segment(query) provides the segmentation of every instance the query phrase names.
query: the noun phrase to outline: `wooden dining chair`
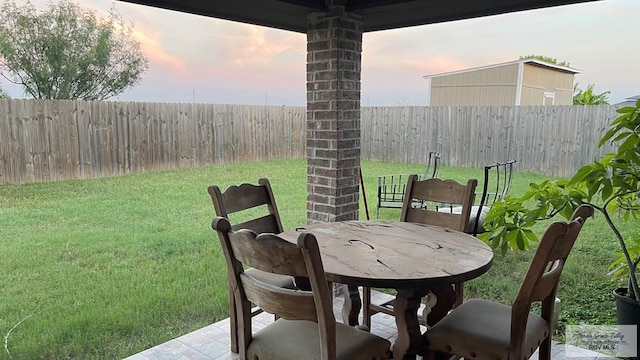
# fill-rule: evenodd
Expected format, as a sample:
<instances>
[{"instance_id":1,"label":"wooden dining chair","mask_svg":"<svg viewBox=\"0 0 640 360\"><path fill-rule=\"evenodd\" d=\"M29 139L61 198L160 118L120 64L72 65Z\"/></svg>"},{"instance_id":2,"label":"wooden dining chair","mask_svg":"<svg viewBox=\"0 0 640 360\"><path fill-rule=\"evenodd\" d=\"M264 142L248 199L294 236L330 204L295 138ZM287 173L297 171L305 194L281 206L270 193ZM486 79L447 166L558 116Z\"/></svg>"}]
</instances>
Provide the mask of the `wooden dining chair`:
<instances>
[{"instance_id":1,"label":"wooden dining chair","mask_svg":"<svg viewBox=\"0 0 640 360\"><path fill-rule=\"evenodd\" d=\"M470 179L465 186L453 180L444 180L437 178L421 180L414 174L409 177L406 188L400 221L419 223L439 226L458 231L464 231L467 225L475 195L475 189L477 185L477 179ZM393 316L393 300L380 304L371 304L371 289L366 286L363 290L363 324L371 328L371 316L380 311ZM463 284L458 282L454 286L457 296L454 306L460 305L463 298ZM439 211L442 207L449 208L460 205L461 209L459 212Z\"/></svg>"},{"instance_id":2,"label":"wooden dining chair","mask_svg":"<svg viewBox=\"0 0 640 360\"><path fill-rule=\"evenodd\" d=\"M296 244L287 241L274 234L264 233L257 236L255 232L245 229L234 231L226 218L216 217L211 226L218 231L230 275L230 281L239 319L239 359L281 360L316 359L331 360L340 359L360 360L389 359L391 342L367 332L338 322L334 318L332 299L316 239L311 233L301 233ZM243 269L248 266L269 273L308 278L311 286L311 291L275 287ZM267 312L278 314L280 318L256 333L252 331L250 304L256 304Z\"/></svg>"},{"instance_id":3,"label":"wooden dining chair","mask_svg":"<svg viewBox=\"0 0 640 360\"><path fill-rule=\"evenodd\" d=\"M244 183L238 186L232 185L222 192L218 186L213 185L208 188L214 207L216 215L227 218L231 216L239 220L232 226L233 230L248 229L258 233L281 233L283 229L274 197L269 181L263 178L258 180L258 185ZM255 269L248 269L247 272L275 286L286 288L296 288L292 277L263 272ZM229 305L231 349L234 353L238 353L237 326L237 316L233 296L230 289L229 294ZM258 315L261 311L258 307L252 314Z\"/></svg>"},{"instance_id":4,"label":"wooden dining chair","mask_svg":"<svg viewBox=\"0 0 640 360\"><path fill-rule=\"evenodd\" d=\"M469 299L425 332L424 339L428 350L426 356L431 359L436 358L438 353L443 353L461 356L467 359L480 359L527 360L539 346L539 359L549 360L551 356L552 324L556 294L561 273L571 249L586 219L593 215L593 207L586 205L582 205L576 209L570 222L555 222L548 227L541 240L515 300L511 306L480 299ZM541 302L541 315L531 313L532 302Z\"/></svg>"}]
</instances>

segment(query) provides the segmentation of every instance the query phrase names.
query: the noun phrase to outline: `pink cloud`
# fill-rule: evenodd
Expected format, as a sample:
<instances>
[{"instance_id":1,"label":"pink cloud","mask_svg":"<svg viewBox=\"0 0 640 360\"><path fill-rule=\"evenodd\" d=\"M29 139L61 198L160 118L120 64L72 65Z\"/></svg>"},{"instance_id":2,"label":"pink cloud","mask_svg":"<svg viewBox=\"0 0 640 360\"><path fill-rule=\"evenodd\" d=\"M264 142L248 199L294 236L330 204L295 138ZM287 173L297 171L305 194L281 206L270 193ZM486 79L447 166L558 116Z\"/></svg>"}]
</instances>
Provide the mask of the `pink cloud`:
<instances>
[{"instance_id":1,"label":"pink cloud","mask_svg":"<svg viewBox=\"0 0 640 360\"><path fill-rule=\"evenodd\" d=\"M188 72L185 61L165 51L162 47L157 33L155 33L149 29L142 29L138 28L134 30L132 35L134 39L140 43L143 52L150 62L169 71L174 76L185 76Z\"/></svg>"},{"instance_id":2,"label":"pink cloud","mask_svg":"<svg viewBox=\"0 0 640 360\"><path fill-rule=\"evenodd\" d=\"M190 57L188 78L198 82L208 81L217 83L224 82L231 82L248 86L264 87L285 86L304 86L305 75L306 41L304 35L242 24L213 20L209 35L200 38L198 57ZM224 32L217 30L224 28Z\"/></svg>"}]
</instances>

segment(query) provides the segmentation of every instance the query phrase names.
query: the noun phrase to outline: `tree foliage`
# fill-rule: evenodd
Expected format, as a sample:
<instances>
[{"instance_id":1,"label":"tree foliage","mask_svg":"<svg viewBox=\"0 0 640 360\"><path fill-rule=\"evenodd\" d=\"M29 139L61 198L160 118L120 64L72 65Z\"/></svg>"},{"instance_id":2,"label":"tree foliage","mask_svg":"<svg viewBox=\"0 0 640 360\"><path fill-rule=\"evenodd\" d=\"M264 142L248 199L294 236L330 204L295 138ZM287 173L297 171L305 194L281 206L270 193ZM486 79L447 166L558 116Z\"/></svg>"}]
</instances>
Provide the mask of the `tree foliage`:
<instances>
[{"instance_id":1,"label":"tree foliage","mask_svg":"<svg viewBox=\"0 0 640 360\"><path fill-rule=\"evenodd\" d=\"M576 208L582 204L590 204L603 215L620 247L617 260L612 263L610 269L615 277L627 276L629 280L629 292L640 304L640 289L637 274L640 263L640 234L637 230L623 235L615 221L633 221L637 223L640 219L640 100L633 106L616 109L619 115L610 125L608 130L601 139L597 146L610 142L617 144L617 152L607 154L600 159L580 168L570 180L549 180L539 183L531 183L528 191L521 197L508 197L503 201L494 203L485 220L487 232L478 236L503 253L513 250L523 250L528 248L531 241L538 241L531 228L539 220L552 218L558 215L568 219ZM617 213L617 220L611 215Z\"/></svg>"},{"instance_id":2,"label":"tree foliage","mask_svg":"<svg viewBox=\"0 0 640 360\"><path fill-rule=\"evenodd\" d=\"M524 60L528 59L539 60L544 62L561 66L569 67L570 65L568 62L564 61L559 62L556 58L554 58L542 55L531 54L531 55L520 56L519 60Z\"/></svg>"},{"instance_id":3,"label":"tree foliage","mask_svg":"<svg viewBox=\"0 0 640 360\"><path fill-rule=\"evenodd\" d=\"M98 18L93 12L83 9L70 0L61 0L57 3L50 3L48 10L39 11L28 1L20 7L12 0L6 0L0 9L0 74L9 81L23 86L25 93L37 99L68 99L103 100L119 94L129 87L140 81L142 75L148 67L148 63L140 49L140 44L132 38L133 27L124 21L113 8L107 18Z\"/></svg>"},{"instance_id":4,"label":"tree foliage","mask_svg":"<svg viewBox=\"0 0 640 360\"><path fill-rule=\"evenodd\" d=\"M0 86L0 99L9 99L10 97L8 93L6 93Z\"/></svg>"},{"instance_id":5,"label":"tree foliage","mask_svg":"<svg viewBox=\"0 0 640 360\"><path fill-rule=\"evenodd\" d=\"M596 94L593 89L595 84L588 84L586 89L584 91L578 87L578 84L576 83L573 90L574 93L573 98L573 105L609 105L608 97L611 91L606 91L600 94Z\"/></svg>"}]
</instances>

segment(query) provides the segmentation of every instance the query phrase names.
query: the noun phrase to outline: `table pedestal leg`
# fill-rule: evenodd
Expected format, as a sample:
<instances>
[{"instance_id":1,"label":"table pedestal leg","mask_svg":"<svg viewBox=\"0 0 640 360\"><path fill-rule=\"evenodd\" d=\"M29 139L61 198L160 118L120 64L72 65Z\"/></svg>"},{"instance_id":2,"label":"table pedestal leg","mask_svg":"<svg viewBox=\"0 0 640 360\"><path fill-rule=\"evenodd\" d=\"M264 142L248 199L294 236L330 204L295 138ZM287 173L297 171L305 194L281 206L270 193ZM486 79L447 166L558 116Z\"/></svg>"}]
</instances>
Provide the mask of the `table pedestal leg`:
<instances>
[{"instance_id":1,"label":"table pedestal leg","mask_svg":"<svg viewBox=\"0 0 640 360\"><path fill-rule=\"evenodd\" d=\"M432 288L427 296L428 301L427 302L428 306L423 313L423 322L427 324L429 328L442 319L452 308L458 297L456 292L451 285L441 285ZM451 358L450 354L447 354L424 349L423 355L423 359L428 360L441 360Z\"/></svg>"},{"instance_id":2,"label":"table pedestal leg","mask_svg":"<svg viewBox=\"0 0 640 360\"><path fill-rule=\"evenodd\" d=\"M394 305L394 313L398 332L398 336L393 348L394 359L401 360L416 359L416 355L422 352L422 335L420 329L417 312L420 306L422 297L426 295L427 290L411 289L400 289L397 293Z\"/></svg>"},{"instance_id":3,"label":"table pedestal leg","mask_svg":"<svg viewBox=\"0 0 640 360\"><path fill-rule=\"evenodd\" d=\"M342 285L344 300L342 311L343 323L353 326L358 325L358 319L359 313L361 309L362 303L358 287L353 285Z\"/></svg>"},{"instance_id":4,"label":"table pedestal leg","mask_svg":"<svg viewBox=\"0 0 640 360\"><path fill-rule=\"evenodd\" d=\"M433 305L427 310L423 312L423 322L427 324L429 328L434 325L448 314L448 313L452 308L457 299L457 294L452 286L444 283L444 285L432 287L428 296L429 297L435 297L435 304ZM429 303L433 303L432 299L430 299Z\"/></svg>"}]
</instances>

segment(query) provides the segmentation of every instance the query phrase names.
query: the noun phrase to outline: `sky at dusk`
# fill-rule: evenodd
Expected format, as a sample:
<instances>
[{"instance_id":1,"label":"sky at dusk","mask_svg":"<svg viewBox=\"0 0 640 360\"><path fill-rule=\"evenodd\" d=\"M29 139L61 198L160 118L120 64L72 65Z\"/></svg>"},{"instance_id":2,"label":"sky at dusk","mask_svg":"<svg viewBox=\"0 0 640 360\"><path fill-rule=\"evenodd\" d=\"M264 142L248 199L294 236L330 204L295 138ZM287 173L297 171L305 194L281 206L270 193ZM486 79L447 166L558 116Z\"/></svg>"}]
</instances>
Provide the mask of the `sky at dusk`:
<instances>
[{"instance_id":1,"label":"sky at dusk","mask_svg":"<svg viewBox=\"0 0 640 360\"><path fill-rule=\"evenodd\" d=\"M597 93L609 90L611 104L640 93L640 28L637 24L640 16L640 0L606 0L594 2L394 30L365 33L363 37L361 105L366 106L427 105L427 81L422 76L517 60L521 55L538 54L569 62L570 66L581 71L575 78L582 89L592 82ZM135 35L149 61L149 68L140 83L111 100L124 101L226 103L237 104L304 105L306 100L306 35L120 2L97 0L76 0L80 5L105 15L112 6L127 20L133 23ZM22 90L2 79L0 85L14 98L24 97ZM45 8L49 1L31 0L34 5Z\"/></svg>"}]
</instances>

